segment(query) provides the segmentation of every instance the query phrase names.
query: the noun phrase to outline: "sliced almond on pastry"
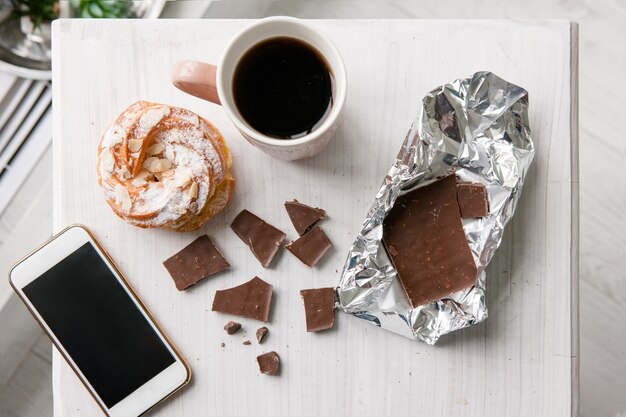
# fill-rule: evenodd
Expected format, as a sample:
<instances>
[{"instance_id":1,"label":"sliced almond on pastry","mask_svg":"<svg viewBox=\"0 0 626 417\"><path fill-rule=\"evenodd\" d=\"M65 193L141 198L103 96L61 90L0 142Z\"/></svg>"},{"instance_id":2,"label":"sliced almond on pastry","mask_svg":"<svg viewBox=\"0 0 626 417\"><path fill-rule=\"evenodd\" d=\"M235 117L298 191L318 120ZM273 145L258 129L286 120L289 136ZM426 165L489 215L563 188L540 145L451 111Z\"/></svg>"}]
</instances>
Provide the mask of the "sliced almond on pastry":
<instances>
[{"instance_id":1,"label":"sliced almond on pastry","mask_svg":"<svg viewBox=\"0 0 626 417\"><path fill-rule=\"evenodd\" d=\"M165 106L158 108L149 110L140 117L139 121L139 125L142 129L149 130L160 122L165 116L169 115L170 111L169 107Z\"/></svg>"},{"instance_id":2,"label":"sliced almond on pastry","mask_svg":"<svg viewBox=\"0 0 626 417\"><path fill-rule=\"evenodd\" d=\"M162 159L155 157L148 157L144 162L143 167L149 171L154 173L158 173L163 172L169 170L172 166L172 162L167 159Z\"/></svg>"},{"instance_id":3,"label":"sliced almond on pastry","mask_svg":"<svg viewBox=\"0 0 626 417\"><path fill-rule=\"evenodd\" d=\"M170 177L174 176L175 172L175 170L173 169L169 169L169 170L162 172L162 176L165 177Z\"/></svg>"},{"instance_id":4,"label":"sliced almond on pastry","mask_svg":"<svg viewBox=\"0 0 626 417\"><path fill-rule=\"evenodd\" d=\"M158 161L159 158L155 157L149 157L144 160L143 165L142 165L144 169L149 170L150 170L151 165L156 161Z\"/></svg>"},{"instance_id":5,"label":"sliced almond on pastry","mask_svg":"<svg viewBox=\"0 0 626 417\"><path fill-rule=\"evenodd\" d=\"M116 203L120 205L122 209L129 212L132 206L132 201L129 194L127 189L123 185L119 184L115 186L115 199Z\"/></svg>"},{"instance_id":6,"label":"sliced almond on pastry","mask_svg":"<svg viewBox=\"0 0 626 417\"><path fill-rule=\"evenodd\" d=\"M101 153L100 155L102 168L106 171L109 172L113 172L115 168L115 160L111 151L109 148L104 148Z\"/></svg>"},{"instance_id":7,"label":"sliced almond on pastry","mask_svg":"<svg viewBox=\"0 0 626 417\"><path fill-rule=\"evenodd\" d=\"M198 185L194 180L191 185L188 194L188 196L193 199L197 198L198 194Z\"/></svg>"},{"instance_id":8,"label":"sliced almond on pastry","mask_svg":"<svg viewBox=\"0 0 626 417\"><path fill-rule=\"evenodd\" d=\"M151 175L150 172L149 172L145 170L141 170L137 175L136 178L138 178L145 179Z\"/></svg>"},{"instance_id":9,"label":"sliced almond on pastry","mask_svg":"<svg viewBox=\"0 0 626 417\"><path fill-rule=\"evenodd\" d=\"M143 143L143 140L139 139L130 139L128 142L128 148L131 153L139 152Z\"/></svg>"},{"instance_id":10,"label":"sliced almond on pastry","mask_svg":"<svg viewBox=\"0 0 626 417\"><path fill-rule=\"evenodd\" d=\"M160 173L166 171L170 169L172 165L171 161L167 159L157 159L151 163L149 169L151 172L156 173Z\"/></svg>"},{"instance_id":11,"label":"sliced almond on pastry","mask_svg":"<svg viewBox=\"0 0 626 417\"><path fill-rule=\"evenodd\" d=\"M198 210L198 203L194 201L195 202L190 203L189 205L189 209L192 213L196 213Z\"/></svg>"},{"instance_id":12,"label":"sliced almond on pastry","mask_svg":"<svg viewBox=\"0 0 626 417\"><path fill-rule=\"evenodd\" d=\"M152 175L151 173L145 170L141 170L133 180L132 183L135 187L140 187L146 184L147 182L148 177Z\"/></svg>"},{"instance_id":13,"label":"sliced almond on pastry","mask_svg":"<svg viewBox=\"0 0 626 417\"><path fill-rule=\"evenodd\" d=\"M161 159L162 166L162 170L161 172L165 171L170 170L173 164L171 160L167 159Z\"/></svg>"},{"instance_id":14,"label":"sliced almond on pastry","mask_svg":"<svg viewBox=\"0 0 626 417\"><path fill-rule=\"evenodd\" d=\"M102 140L102 146L104 147L108 147L112 148L116 146L118 144L122 142L122 138L121 134L115 131L107 131L104 136Z\"/></svg>"},{"instance_id":15,"label":"sliced almond on pastry","mask_svg":"<svg viewBox=\"0 0 626 417\"><path fill-rule=\"evenodd\" d=\"M148 151L146 151L148 155L157 155L161 153L165 150L165 146L163 144L159 143L155 143L146 150Z\"/></svg>"}]
</instances>

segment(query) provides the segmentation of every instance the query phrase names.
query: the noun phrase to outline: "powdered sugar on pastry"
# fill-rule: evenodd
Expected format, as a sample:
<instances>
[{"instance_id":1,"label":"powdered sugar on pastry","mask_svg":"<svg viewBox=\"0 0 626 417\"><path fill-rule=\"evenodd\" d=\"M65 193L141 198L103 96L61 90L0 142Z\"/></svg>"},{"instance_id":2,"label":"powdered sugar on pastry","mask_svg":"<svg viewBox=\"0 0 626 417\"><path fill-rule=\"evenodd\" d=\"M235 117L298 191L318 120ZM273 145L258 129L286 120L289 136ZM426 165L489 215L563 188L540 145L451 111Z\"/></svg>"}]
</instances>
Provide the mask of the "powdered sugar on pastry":
<instances>
[{"instance_id":1,"label":"powdered sugar on pastry","mask_svg":"<svg viewBox=\"0 0 626 417\"><path fill-rule=\"evenodd\" d=\"M98 151L98 176L107 201L117 215L130 223L140 227L162 227L181 231L197 229L209 218L221 211L227 203L232 193L234 181L230 173L230 154L219 132L215 127L194 113L184 109L146 102L138 102L126 109L103 135Z\"/></svg>"}]
</instances>

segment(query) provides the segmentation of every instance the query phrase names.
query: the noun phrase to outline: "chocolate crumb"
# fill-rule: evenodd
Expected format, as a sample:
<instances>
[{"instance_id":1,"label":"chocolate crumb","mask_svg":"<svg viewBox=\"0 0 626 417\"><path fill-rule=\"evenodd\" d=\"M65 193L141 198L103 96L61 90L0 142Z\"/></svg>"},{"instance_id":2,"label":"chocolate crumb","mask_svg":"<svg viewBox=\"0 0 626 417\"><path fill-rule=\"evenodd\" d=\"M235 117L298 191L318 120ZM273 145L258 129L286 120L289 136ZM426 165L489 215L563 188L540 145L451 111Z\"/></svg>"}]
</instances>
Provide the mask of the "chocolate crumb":
<instances>
[{"instance_id":1,"label":"chocolate crumb","mask_svg":"<svg viewBox=\"0 0 626 417\"><path fill-rule=\"evenodd\" d=\"M221 348L225 347L225 343L223 341L220 345L220 347L223 347Z\"/></svg>"},{"instance_id":2,"label":"chocolate crumb","mask_svg":"<svg viewBox=\"0 0 626 417\"><path fill-rule=\"evenodd\" d=\"M245 345L251 345L251 344L250 340L244 340L242 344Z\"/></svg>"},{"instance_id":3,"label":"chocolate crumb","mask_svg":"<svg viewBox=\"0 0 626 417\"><path fill-rule=\"evenodd\" d=\"M257 356L257 361L259 365L260 373L268 375L277 375L279 371L280 367L280 360L279 355L273 351Z\"/></svg>"},{"instance_id":4,"label":"chocolate crumb","mask_svg":"<svg viewBox=\"0 0 626 417\"><path fill-rule=\"evenodd\" d=\"M261 344L264 340L269 330L265 326L258 329L257 329L256 333L256 337L258 341L259 344Z\"/></svg>"},{"instance_id":5,"label":"chocolate crumb","mask_svg":"<svg viewBox=\"0 0 626 417\"><path fill-rule=\"evenodd\" d=\"M235 333L240 330L241 326L241 324L233 321L229 321L224 327L224 330L230 335L234 334Z\"/></svg>"}]
</instances>

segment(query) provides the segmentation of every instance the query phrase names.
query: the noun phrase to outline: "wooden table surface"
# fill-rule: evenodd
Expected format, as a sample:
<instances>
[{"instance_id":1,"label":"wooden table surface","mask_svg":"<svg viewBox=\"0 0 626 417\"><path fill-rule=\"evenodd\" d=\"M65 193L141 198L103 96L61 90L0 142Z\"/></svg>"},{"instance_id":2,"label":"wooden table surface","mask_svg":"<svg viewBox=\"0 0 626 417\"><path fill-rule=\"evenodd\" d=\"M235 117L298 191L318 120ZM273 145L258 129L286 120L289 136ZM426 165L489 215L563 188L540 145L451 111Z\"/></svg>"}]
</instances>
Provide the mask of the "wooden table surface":
<instances>
[{"instance_id":1,"label":"wooden table surface","mask_svg":"<svg viewBox=\"0 0 626 417\"><path fill-rule=\"evenodd\" d=\"M568 416L578 414L578 324L577 27L565 21L352 21L330 20L310 21L334 39L346 62L349 84L344 119L337 136L323 153L306 161L283 162L272 159L244 142L219 107L181 93L169 84L169 72L176 59L194 59L216 62L227 40L250 21L240 20L115 21L63 20L54 23L54 212L55 232L71 222L84 223L93 231L190 363L194 383L154 412L163 416L416 416ZM531 124L537 152L515 217L506 230L503 244L489 267L487 281L490 316L484 323L445 337L434 347L406 339L337 312L335 329L321 334L306 334L299 289L335 285L350 244L418 109L421 97L433 87L480 70L489 70L529 90ZM95 179L96 149L101 133L126 105L141 99L187 107L214 122L227 139L233 153L237 190L230 207L197 232L181 234L159 230L139 230L120 221L107 206ZM335 245L333 251L312 271L283 250L271 269L263 269L242 242L230 230L228 223L245 207L285 231L290 239L297 237L281 204L292 198L325 208L331 217L322 225ZM268 340L262 345L242 346L245 337L253 340L257 322L242 320L247 335L227 336L221 327L230 317L209 311L214 291L244 282L256 274L274 285L275 297ZM212 236L233 266L229 272L210 278L185 292L177 292L161 262L203 232ZM55 416L91 416L99 414L98 407L57 352L53 360ZM281 377L259 376L255 355L275 349L284 361Z\"/></svg>"}]
</instances>

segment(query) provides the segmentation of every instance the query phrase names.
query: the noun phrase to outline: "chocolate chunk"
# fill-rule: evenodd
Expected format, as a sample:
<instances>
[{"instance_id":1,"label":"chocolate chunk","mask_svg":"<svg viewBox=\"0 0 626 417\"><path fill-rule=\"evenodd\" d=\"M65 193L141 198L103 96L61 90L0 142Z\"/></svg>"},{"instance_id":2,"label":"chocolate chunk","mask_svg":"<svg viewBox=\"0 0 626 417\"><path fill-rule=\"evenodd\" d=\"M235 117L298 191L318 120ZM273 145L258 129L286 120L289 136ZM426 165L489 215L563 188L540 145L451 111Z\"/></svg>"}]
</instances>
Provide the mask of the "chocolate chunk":
<instances>
[{"instance_id":1,"label":"chocolate chunk","mask_svg":"<svg viewBox=\"0 0 626 417\"><path fill-rule=\"evenodd\" d=\"M272 286L256 276L247 282L238 286L228 289L216 291L212 307L212 311L216 311L267 322L272 298Z\"/></svg>"},{"instance_id":2,"label":"chocolate chunk","mask_svg":"<svg viewBox=\"0 0 626 417\"><path fill-rule=\"evenodd\" d=\"M335 292L334 288L319 288L317 289L309 289L301 290L300 293L304 303L306 319L307 332L316 332L322 330L333 328L334 320Z\"/></svg>"},{"instance_id":3,"label":"chocolate chunk","mask_svg":"<svg viewBox=\"0 0 626 417\"><path fill-rule=\"evenodd\" d=\"M259 344L261 344L266 336L268 332L268 328L264 326L256 330L256 337Z\"/></svg>"},{"instance_id":4,"label":"chocolate chunk","mask_svg":"<svg viewBox=\"0 0 626 417\"><path fill-rule=\"evenodd\" d=\"M240 330L241 326L241 324L233 321L229 321L224 327L224 331L225 329L230 336Z\"/></svg>"},{"instance_id":5,"label":"chocolate chunk","mask_svg":"<svg viewBox=\"0 0 626 417\"><path fill-rule=\"evenodd\" d=\"M477 274L476 266L463 230L456 194L456 177L451 175L399 197L385 219L383 229L383 241L411 303L415 307L441 299L455 292L475 285Z\"/></svg>"},{"instance_id":6,"label":"chocolate chunk","mask_svg":"<svg viewBox=\"0 0 626 417\"><path fill-rule=\"evenodd\" d=\"M484 217L488 215L488 203L485 186L478 183L457 183L457 198L462 219L463 218L473 218Z\"/></svg>"},{"instance_id":7,"label":"chocolate chunk","mask_svg":"<svg viewBox=\"0 0 626 417\"><path fill-rule=\"evenodd\" d=\"M293 225L299 235L302 236L307 232L317 223L322 219L326 217L326 212L322 209L313 207L300 203L296 199L284 203L285 207Z\"/></svg>"},{"instance_id":8,"label":"chocolate chunk","mask_svg":"<svg viewBox=\"0 0 626 417\"><path fill-rule=\"evenodd\" d=\"M264 221L247 210L242 210L232 222L231 227L238 237L246 243L250 248L255 257L259 260L263 267L268 267L281 245L285 237L285 233Z\"/></svg>"},{"instance_id":9,"label":"chocolate chunk","mask_svg":"<svg viewBox=\"0 0 626 417\"><path fill-rule=\"evenodd\" d=\"M251 344L250 340L245 340L241 343L244 345L251 345Z\"/></svg>"},{"instance_id":10,"label":"chocolate chunk","mask_svg":"<svg viewBox=\"0 0 626 417\"><path fill-rule=\"evenodd\" d=\"M322 257L332 245L331 243L320 227L316 227L311 230L296 240L287 245L286 248L288 250L301 261L308 266L311 267L315 266Z\"/></svg>"},{"instance_id":11,"label":"chocolate chunk","mask_svg":"<svg viewBox=\"0 0 626 417\"><path fill-rule=\"evenodd\" d=\"M273 351L257 356L257 361L259 365L260 372L263 374L272 375L277 375L279 371L280 367L280 360L279 355Z\"/></svg>"},{"instance_id":12,"label":"chocolate chunk","mask_svg":"<svg viewBox=\"0 0 626 417\"><path fill-rule=\"evenodd\" d=\"M162 263L170 274L178 290L183 290L195 284L203 279L230 267L229 264L207 236L205 235L199 237L180 251Z\"/></svg>"}]
</instances>

